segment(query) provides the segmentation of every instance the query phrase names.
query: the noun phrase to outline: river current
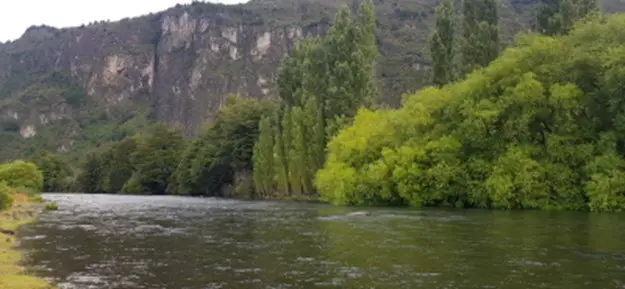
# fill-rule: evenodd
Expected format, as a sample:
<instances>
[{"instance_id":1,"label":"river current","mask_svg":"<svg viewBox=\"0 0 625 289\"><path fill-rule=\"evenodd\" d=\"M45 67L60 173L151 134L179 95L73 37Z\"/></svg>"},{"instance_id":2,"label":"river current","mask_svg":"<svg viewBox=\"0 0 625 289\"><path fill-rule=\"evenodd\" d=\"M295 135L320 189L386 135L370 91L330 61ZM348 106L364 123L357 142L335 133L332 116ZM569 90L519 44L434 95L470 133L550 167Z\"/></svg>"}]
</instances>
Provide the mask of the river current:
<instances>
[{"instance_id":1,"label":"river current","mask_svg":"<svg viewBox=\"0 0 625 289\"><path fill-rule=\"evenodd\" d=\"M60 210L44 212L36 223L22 227L19 233L21 240L20 249L27 253L23 264L34 274L50 280L60 289L119 289L292 288L493 288L526 289L532 288L593 289L625 288L625 215L564 212L409 209L385 208L369 209L371 216L352 216L348 214L359 209L295 202L245 201L167 196L136 196L57 194L44 194L43 199L56 202Z\"/></svg>"}]
</instances>

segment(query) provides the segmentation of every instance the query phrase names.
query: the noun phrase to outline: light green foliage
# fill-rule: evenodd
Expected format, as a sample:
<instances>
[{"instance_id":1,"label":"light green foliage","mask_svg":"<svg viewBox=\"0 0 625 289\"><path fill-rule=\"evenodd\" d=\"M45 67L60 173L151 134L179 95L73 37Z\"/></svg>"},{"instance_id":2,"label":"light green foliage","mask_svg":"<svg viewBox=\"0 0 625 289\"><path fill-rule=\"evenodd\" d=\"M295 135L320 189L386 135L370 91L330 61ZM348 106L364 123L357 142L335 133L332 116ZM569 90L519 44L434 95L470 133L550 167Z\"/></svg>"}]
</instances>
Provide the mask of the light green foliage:
<instances>
[{"instance_id":1,"label":"light green foliage","mask_svg":"<svg viewBox=\"0 0 625 289\"><path fill-rule=\"evenodd\" d=\"M43 175L36 165L32 163L19 160L9 163L0 165L0 182L3 182L10 187L15 188L22 188L39 192L43 187Z\"/></svg>"},{"instance_id":2,"label":"light green foliage","mask_svg":"<svg viewBox=\"0 0 625 289\"><path fill-rule=\"evenodd\" d=\"M590 18L578 25L567 35L554 38L537 35L521 35L514 47L509 48L486 68L471 73L465 81L439 88L430 87L408 97L400 110L359 111L352 125L343 129L328 145L328 155L324 168L317 173L316 184L324 200L337 204L409 204L415 206L443 206L499 208L503 209L522 208L620 211L625 209L625 145L625 103L622 99L625 87L619 79L625 78L625 15Z\"/></svg>"},{"instance_id":3,"label":"light green foliage","mask_svg":"<svg viewBox=\"0 0 625 289\"><path fill-rule=\"evenodd\" d=\"M274 132L271 120L267 115L261 119L259 126L259 134L258 139L254 147L253 158L253 163L254 167L253 176L256 191L261 197L265 197L274 192L274 175L275 177L274 168Z\"/></svg>"},{"instance_id":4,"label":"light green foliage","mask_svg":"<svg viewBox=\"0 0 625 289\"><path fill-rule=\"evenodd\" d=\"M10 189L6 183L7 182L1 181L0 182L0 211L5 210L11 208L11 207L13 203L13 198L12 198L10 193Z\"/></svg>"}]
</instances>

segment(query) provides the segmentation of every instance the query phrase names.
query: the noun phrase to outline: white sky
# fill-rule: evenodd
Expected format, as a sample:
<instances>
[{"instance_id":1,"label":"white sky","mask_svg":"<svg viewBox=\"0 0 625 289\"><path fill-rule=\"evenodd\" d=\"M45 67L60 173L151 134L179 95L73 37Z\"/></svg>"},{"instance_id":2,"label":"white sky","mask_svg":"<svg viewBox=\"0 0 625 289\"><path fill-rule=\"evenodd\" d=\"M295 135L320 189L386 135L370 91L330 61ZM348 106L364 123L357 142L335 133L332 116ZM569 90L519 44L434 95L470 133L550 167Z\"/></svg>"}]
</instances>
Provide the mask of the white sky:
<instances>
[{"instance_id":1,"label":"white sky","mask_svg":"<svg viewBox=\"0 0 625 289\"><path fill-rule=\"evenodd\" d=\"M0 41L13 40L20 37L29 26L43 24L59 28L77 26L94 21L107 20L115 21L123 18L136 16L164 10L177 4L191 3L191 0L0 0ZM244 0L210 0L210 2L219 2L228 4L248 2Z\"/></svg>"}]
</instances>

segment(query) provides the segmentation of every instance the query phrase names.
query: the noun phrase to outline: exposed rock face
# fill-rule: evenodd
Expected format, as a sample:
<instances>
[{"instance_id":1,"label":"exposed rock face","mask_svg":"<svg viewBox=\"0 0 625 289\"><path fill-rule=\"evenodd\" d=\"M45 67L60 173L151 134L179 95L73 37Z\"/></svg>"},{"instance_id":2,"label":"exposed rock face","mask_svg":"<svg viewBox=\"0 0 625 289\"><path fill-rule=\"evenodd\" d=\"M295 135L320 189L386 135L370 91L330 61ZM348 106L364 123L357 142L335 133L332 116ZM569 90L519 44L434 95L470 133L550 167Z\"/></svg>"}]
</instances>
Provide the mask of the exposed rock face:
<instances>
[{"instance_id":1,"label":"exposed rock face","mask_svg":"<svg viewBox=\"0 0 625 289\"><path fill-rule=\"evenodd\" d=\"M232 6L198 3L173 8L163 12L109 23L101 22L75 28L61 29L43 26L29 28L20 39L0 45L0 141L4 147L0 158L42 148L70 151L76 143L120 138L142 123L134 120L139 116L182 125L190 135L222 105L227 94L236 93L248 97L268 97L272 95L275 72L282 58L299 38L325 33L339 0L253 0L247 4ZM383 99L397 106L402 92L414 90L428 82L428 63L425 55L427 34L434 20L433 13L437 0L376 0L380 56L377 70L380 77ZM511 0L501 7L503 31L517 31L529 27L528 20L536 0ZM120 130L104 137L96 128L108 125ZM625 4L616 0L607 0L606 7L622 11ZM357 0L350 0L351 7L356 7ZM41 144L33 147L29 142Z\"/></svg>"}]
</instances>

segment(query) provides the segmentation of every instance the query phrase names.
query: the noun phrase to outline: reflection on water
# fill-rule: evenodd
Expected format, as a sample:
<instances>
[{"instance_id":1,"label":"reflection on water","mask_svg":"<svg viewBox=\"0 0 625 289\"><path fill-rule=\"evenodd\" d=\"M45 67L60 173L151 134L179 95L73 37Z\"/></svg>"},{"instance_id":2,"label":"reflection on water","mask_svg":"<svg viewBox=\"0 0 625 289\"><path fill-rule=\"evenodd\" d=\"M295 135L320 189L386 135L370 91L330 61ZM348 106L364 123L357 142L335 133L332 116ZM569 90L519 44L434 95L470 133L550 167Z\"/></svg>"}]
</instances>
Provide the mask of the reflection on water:
<instances>
[{"instance_id":1,"label":"reflection on water","mask_svg":"<svg viewBox=\"0 0 625 289\"><path fill-rule=\"evenodd\" d=\"M29 253L25 263L36 274L51 279L60 288L105 288L109 289L160 288L184 289L223 288L506 288L512 289L543 288L625 288L625 215L551 212L502 212L475 210L442 211L438 210L372 209L372 216L347 216L353 209L289 202L251 202L202 198L47 194L43 199L56 201L60 210L43 213L38 222L23 228L21 247Z\"/></svg>"}]
</instances>

